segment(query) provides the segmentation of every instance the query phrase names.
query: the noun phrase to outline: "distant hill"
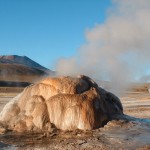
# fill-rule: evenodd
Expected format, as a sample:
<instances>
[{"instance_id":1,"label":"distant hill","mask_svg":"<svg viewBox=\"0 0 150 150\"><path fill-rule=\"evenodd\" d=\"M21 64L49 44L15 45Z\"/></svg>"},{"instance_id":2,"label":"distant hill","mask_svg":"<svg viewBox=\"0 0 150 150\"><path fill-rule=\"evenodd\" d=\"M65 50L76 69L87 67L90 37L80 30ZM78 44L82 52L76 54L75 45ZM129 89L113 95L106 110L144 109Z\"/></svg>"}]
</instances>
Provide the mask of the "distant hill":
<instances>
[{"instance_id":1,"label":"distant hill","mask_svg":"<svg viewBox=\"0 0 150 150\"><path fill-rule=\"evenodd\" d=\"M11 55L3 55L1 56L0 57L0 63L3 64L17 64L26 66L32 68L34 68L45 71L45 72L49 72L50 70L42 66L36 62L32 60L26 56Z\"/></svg>"},{"instance_id":2,"label":"distant hill","mask_svg":"<svg viewBox=\"0 0 150 150\"><path fill-rule=\"evenodd\" d=\"M14 85L15 81L17 86L18 85L27 85L36 81L44 76L53 75L54 73L54 71L48 69L42 66L29 58L25 56L11 55L2 55L4 56L0 56L0 86L5 85L4 83L7 82L9 82L9 84L7 83L6 85L14 86L15 84ZM20 84L17 83L18 82L20 82ZM22 83L24 84L21 84Z\"/></svg>"}]
</instances>

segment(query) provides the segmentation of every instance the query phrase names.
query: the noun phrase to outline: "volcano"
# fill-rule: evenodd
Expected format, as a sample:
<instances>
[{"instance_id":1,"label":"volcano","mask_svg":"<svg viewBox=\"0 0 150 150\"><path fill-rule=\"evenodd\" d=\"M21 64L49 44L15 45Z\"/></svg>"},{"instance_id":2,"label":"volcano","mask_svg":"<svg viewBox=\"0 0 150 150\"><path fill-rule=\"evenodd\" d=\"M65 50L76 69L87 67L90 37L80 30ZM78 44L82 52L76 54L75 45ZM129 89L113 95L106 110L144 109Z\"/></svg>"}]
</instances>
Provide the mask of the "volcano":
<instances>
[{"instance_id":1,"label":"volcano","mask_svg":"<svg viewBox=\"0 0 150 150\"><path fill-rule=\"evenodd\" d=\"M44 76L51 75L55 74L54 73L54 71L48 69L42 66L36 62L32 60L26 56L10 55L1 55L0 58L0 86L12 87L21 85L24 86L29 85L29 84L34 82L34 81L38 80Z\"/></svg>"},{"instance_id":2,"label":"volcano","mask_svg":"<svg viewBox=\"0 0 150 150\"><path fill-rule=\"evenodd\" d=\"M35 68L46 72L50 71L48 69L44 67L32 60L26 56L11 55L1 55L0 58L0 63L3 64L12 64L17 65L17 64L32 68Z\"/></svg>"},{"instance_id":3,"label":"volcano","mask_svg":"<svg viewBox=\"0 0 150 150\"><path fill-rule=\"evenodd\" d=\"M78 129L85 130L90 130L98 128L103 126L111 119L113 115L118 114L123 114L123 110L122 105L119 99L115 95L111 93L106 91L98 86L92 79L83 75L76 77L71 77L67 76L63 77L50 77L46 78L35 84L29 86L24 89L24 91L7 103L0 114L0 130L3 131L12 130L21 132L26 131L50 131L51 127L54 126L58 129L65 130L74 130Z\"/></svg>"}]
</instances>

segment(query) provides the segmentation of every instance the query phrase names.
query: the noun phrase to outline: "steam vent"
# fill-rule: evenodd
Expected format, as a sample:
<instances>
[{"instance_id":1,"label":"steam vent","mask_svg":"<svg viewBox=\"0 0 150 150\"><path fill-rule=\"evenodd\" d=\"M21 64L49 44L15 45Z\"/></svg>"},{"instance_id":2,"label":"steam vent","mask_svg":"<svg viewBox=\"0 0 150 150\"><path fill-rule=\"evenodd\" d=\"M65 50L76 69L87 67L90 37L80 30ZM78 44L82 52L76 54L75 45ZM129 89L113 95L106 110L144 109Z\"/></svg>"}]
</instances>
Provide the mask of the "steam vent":
<instances>
[{"instance_id":1,"label":"steam vent","mask_svg":"<svg viewBox=\"0 0 150 150\"><path fill-rule=\"evenodd\" d=\"M24 89L24 91L14 98L5 106L0 114L0 131L6 132L7 130L11 130L20 132L29 131L50 131L52 126L52 125L59 129L66 130L76 130L74 129L88 130L95 129L101 127L109 121L114 114L122 114L123 110L122 105L120 101L116 96L111 93L106 91L98 86L93 80L86 76L81 75L77 77L49 77L44 79L39 82Z\"/></svg>"}]
</instances>

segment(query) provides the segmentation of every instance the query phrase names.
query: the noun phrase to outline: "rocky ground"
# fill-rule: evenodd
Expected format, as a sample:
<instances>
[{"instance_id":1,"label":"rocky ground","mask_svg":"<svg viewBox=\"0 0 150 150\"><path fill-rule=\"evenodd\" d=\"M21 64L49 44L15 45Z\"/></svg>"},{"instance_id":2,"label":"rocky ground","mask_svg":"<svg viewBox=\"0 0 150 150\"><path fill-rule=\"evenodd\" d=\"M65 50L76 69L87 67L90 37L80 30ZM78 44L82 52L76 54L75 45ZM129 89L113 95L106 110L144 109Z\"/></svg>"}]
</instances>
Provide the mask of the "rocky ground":
<instances>
[{"instance_id":1,"label":"rocky ground","mask_svg":"<svg viewBox=\"0 0 150 150\"><path fill-rule=\"evenodd\" d=\"M31 150L36 149L34 150L61 149L59 150L66 149L70 150L79 149L83 149L94 150L92 149L101 150L99 149L107 150L112 149L116 150L120 149L124 150L125 149L133 149L146 150L150 149L150 94L146 93L129 93L131 94L126 94L120 98L122 102L124 109L124 114L134 117L138 119L127 117L127 120L111 121L106 125L102 128L90 131L82 131L78 130L73 132L67 131L60 131L54 129L52 133L42 133L44 134L36 133L23 133L25 134L13 133L11 132L4 135L0 135L0 149L10 149L25 150L23 149ZM15 94L4 94L4 93L0 95L0 111L3 107Z\"/></svg>"}]
</instances>

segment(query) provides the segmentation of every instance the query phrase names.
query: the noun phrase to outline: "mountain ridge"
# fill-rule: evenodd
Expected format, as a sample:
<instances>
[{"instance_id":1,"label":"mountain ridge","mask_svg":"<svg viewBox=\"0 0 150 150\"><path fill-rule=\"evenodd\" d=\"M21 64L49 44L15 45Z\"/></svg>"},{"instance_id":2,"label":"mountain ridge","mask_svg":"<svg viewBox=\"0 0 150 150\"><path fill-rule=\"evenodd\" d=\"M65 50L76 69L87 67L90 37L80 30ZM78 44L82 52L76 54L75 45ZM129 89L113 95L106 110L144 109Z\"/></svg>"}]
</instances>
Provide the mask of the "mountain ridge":
<instances>
[{"instance_id":1,"label":"mountain ridge","mask_svg":"<svg viewBox=\"0 0 150 150\"><path fill-rule=\"evenodd\" d=\"M52 71L50 70L45 67L44 67L38 63L34 61L28 57L26 56L12 55L0 55L0 63L11 64L18 64L33 68L35 68L45 71Z\"/></svg>"},{"instance_id":2,"label":"mountain ridge","mask_svg":"<svg viewBox=\"0 0 150 150\"><path fill-rule=\"evenodd\" d=\"M54 75L55 72L44 67L36 62L32 60L26 56L10 55L0 55L0 81L17 82L26 82L33 83L38 80L45 76L49 76Z\"/></svg>"}]
</instances>

